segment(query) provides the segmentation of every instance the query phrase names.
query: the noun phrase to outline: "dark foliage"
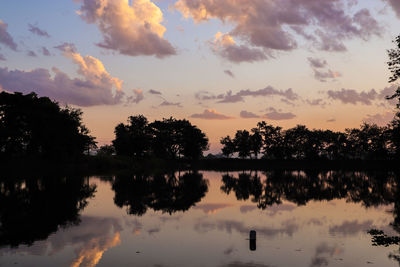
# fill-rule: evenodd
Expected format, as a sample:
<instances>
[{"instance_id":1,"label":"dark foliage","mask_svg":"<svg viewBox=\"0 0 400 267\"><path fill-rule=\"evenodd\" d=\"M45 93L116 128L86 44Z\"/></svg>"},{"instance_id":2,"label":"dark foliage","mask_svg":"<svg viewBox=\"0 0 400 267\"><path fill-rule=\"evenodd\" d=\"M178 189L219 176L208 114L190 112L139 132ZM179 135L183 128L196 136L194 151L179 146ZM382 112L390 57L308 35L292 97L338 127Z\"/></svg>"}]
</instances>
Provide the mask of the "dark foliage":
<instances>
[{"instance_id":1,"label":"dark foliage","mask_svg":"<svg viewBox=\"0 0 400 267\"><path fill-rule=\"evenodd\" d=\"M34 93L24 95L20 93L11 94L6 92L0 92L0 157L6 158L39 157L50 159L54 159L69 160L79 158L87 150L95 146L94 138L89 135L89 131L82 123L82 111L68 107L62 108L55 102L46 97L39 97Z\"/></svg>"},{"instance_id":2,"label":"dark foliage","mask_svg":"<svg viewBox=\"0 0 400 267\"><path fill-rule=\"evenodd\" d=\"M176 159L181 157L192 160L202 157L204 151L208 149L208 140L205 134L199 129L186 120L178 120L173 118L165 119L161 121L155 121L149 124L146 118L142 115L128 117L128 124L119 124L115 129L115 139L113 142L117 155L129 156L135 158L142 158L146 156L152 156L165 159Z\"/></svg>"},{"instance_id":3,"label":"dark foliage","mask_svg":"<svg viewBox=\"0 0 400 267\"><path fill-rule=\"evenodd\" d=\"M374 124L369 124L365 123L358 129L346 129L345 133L326 130L309 130L305 125L297 125L296 127L284 130L280 127L275 127L263 121L258 123L257 128L253 129L251 134L245 130L240 130L236 132L234 139L232 139L228 136L221 139L222 149L223 154L228 157L235 153L242 158L252 157L251 155L257 157L260 151L265 159L286 160L336 160L351 159L374 160L382 160L395 158L400 144L396 142L392 138L395 132L399 131L398 126L394 126L380 127Z\"/></svg>"}]
</instances>

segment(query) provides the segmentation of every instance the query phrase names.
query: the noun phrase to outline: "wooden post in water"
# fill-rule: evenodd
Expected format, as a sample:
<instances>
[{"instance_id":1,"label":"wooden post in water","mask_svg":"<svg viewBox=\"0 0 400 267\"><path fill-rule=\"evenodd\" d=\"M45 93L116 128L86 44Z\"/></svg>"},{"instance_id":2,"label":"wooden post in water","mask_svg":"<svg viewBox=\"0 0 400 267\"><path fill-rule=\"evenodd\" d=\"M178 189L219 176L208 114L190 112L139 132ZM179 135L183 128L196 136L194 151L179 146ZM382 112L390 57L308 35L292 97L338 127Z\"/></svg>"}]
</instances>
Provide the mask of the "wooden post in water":
<instances>
[{"instance_id":1,"label":"wooden post in water","mask_svg":"<svg viewBox=\"0 0 400 267\"><path fill-rule=\"evenodd\" d=\"M251 230L250 233L250 239L249 237L250 243L250 249L251 251L255 251L256 249L256 232L255 230Z\"/></svg>"}]
</instances>

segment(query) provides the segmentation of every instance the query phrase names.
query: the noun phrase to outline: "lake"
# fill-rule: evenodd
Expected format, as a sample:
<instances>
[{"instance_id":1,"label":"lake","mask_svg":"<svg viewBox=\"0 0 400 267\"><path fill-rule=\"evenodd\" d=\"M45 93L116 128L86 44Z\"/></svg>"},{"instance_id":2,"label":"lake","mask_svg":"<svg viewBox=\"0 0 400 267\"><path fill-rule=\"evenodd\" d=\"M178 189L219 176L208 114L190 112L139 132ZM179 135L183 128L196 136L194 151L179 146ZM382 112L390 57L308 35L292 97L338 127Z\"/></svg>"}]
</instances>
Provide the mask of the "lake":
<instances>
[{"instance_id":1,"label":"lake","mask_svg":"<svg viewBox=\"0 0 400 267\"><path fill-rule=\"evenodd\" d=\"M400 175L394 172L302 171L235 172L184 171L172 173L139 174L125 173L116 175L83 177L79 176L69 176L1 177L0 182L0 266L147 266L151 267L202 266L230 267L319 266L398 266L400 262L400 252L397 238L400 224ZM256 239L248 239L251 230L256 231ZM372 229L377 229L375 236L367 232Z\"/></svg>"}]
</instances>

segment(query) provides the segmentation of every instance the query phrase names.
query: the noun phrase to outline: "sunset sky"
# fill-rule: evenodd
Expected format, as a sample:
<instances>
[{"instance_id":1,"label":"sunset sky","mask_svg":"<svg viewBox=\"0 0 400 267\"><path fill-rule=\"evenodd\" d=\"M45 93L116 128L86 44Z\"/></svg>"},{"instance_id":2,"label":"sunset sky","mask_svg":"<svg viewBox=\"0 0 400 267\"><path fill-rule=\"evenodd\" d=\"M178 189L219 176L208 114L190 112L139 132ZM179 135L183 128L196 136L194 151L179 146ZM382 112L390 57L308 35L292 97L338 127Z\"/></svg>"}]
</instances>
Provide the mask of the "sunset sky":
<instances>
[{"instance_id":1,"label":"sunset sky","mask_svg":"<svg viewBox=\"0 0 400 267\"><path fill-rule=\"evenodd\" d=\"M395 91L396 84L388 84L390 73L387 68L387 49L394 48L393 39L400 34L400 0L152 0L38 0L3 0L0 4L0 90L29 93L33 91L42 96L48 96L63 105L67 104L82 109L84 122L101 145L110 143L114 136L114 127L131 115L144 114L150 121L167 117L186 118L205 132L210 140L212 153L218 152L220 138L241 129L250 129L262 120L286 128L301 124L314 128L338 130L358 126L364 121L384 125L392 119L395 103L383 99Z\"/></svg>"}]
</instances>

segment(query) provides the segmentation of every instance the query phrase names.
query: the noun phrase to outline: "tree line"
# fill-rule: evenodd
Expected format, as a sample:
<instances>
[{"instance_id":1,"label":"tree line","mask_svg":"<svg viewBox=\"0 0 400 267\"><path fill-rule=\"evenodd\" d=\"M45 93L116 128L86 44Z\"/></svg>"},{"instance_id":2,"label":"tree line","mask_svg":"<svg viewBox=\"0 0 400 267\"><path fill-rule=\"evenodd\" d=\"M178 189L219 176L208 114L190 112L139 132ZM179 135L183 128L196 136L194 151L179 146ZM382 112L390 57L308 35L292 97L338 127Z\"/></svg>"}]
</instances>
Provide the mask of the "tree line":
<instances>
[{"instance_id":1,"label":"tree line","mask_svg":"<svg viewBox=\"0 0 400 267\"><path fill-rule=\"evenodd\" d=\"M343 132L336 132L329 130L311 130L303 125L298 125L292 128L285 130L278 126L274 126L264 121L258 123L250 132L246 130L238 130L233 138L228 135L220 140L222 147L223 156L230 157L236 153L240 158L256 158L260 155L266 159L286 160L299 159L313 160L322 159L336 160L353 159L395 159L400 158L400 142L398 132L397 119L389 125L384 127L366 123L362 124L360 128L347 129Z\"/></svg>"}]
</instances>

